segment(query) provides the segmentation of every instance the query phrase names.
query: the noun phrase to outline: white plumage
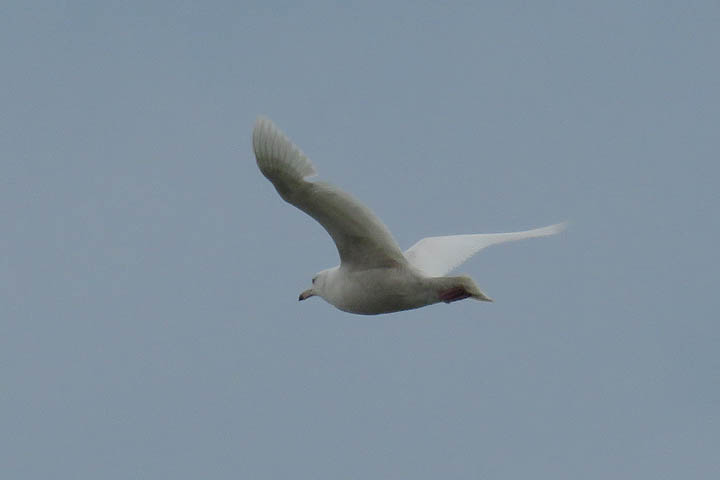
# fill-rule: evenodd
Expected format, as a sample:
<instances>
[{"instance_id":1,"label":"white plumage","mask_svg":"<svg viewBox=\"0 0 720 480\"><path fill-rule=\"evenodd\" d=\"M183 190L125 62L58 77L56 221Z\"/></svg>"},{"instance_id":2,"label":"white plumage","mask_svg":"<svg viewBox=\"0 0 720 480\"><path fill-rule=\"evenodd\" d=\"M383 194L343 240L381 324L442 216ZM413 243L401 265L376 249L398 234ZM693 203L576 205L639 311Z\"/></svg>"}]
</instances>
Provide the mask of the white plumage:
<instances>
[{"instance_id":1,"label":"white plumage","mask_svg":"<svg viewBox=\"0 0 720 480\"><path fill-rule=\"evenodd\" d=\"M309 159L274 125L272 121L264 117L259 117L253 131L253 145L259 168L266 177L272 181L272 177L284 173L297 179L305 178L316 174L314 167Z\"/></svg>"},{"instance_id":2,"label":"white plumage","mask_svg":"<svg viewBox=\"0 0 720 480\"><path fill-rule=\"evenodd\" d=\"M424 238L403 253L389 230L376 215L351 195L327 183L305 180L316 173L313 163L267 117L259 117L253 131L253 146L259 170L271 181L282 198L317 220L330 234L340 254L341 265L322 271L313 278L313 287L300 294L300 301L316 294L343 311L362 314L377 314L417 308L442 301L448 303L467 298L488 301L493 301L480 290L472 279L466 276L449 277L444 276L483 248L498 243L556 234L565 228L565 223L514 233L456 235Z\"/></svg>"},{"instance_id":3,"label":"white plumage","mask_svg":"<svg viewBox=\"0 0 720 480\"><path fill-rule=\"evenodd\" d=\"M495 244L557 234L566 228L566 223L564 222L544 227L525 231L506 233L482 234L469 234L445 236L427 237L420 240L403 253L412 265L428 276L442 276L452 271L481 250Z\"/></svg>"}]
</instances>

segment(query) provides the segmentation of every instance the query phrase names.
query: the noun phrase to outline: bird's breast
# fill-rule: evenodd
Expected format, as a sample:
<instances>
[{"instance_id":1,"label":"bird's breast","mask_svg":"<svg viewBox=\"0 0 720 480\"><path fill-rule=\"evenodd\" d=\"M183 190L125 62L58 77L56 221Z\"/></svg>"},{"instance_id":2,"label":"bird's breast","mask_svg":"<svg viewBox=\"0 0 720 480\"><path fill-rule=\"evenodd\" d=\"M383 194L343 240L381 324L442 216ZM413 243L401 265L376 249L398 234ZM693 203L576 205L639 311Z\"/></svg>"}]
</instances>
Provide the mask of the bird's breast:
<instances>
[{"instance_id":1,"label":"bird's breast","mask_svg":"<svg viewBox=\"0 0 720 480\"><path fill-rule=\"evenodd\" d=\"M437 301L437 296L427 283L423 277L408 269L402 268L381 268L361 271L340 271L338 276L328 290L326 300L339 309L350 313L371 315L412 309L421 307Z\"/></svg>"}]
</instances>

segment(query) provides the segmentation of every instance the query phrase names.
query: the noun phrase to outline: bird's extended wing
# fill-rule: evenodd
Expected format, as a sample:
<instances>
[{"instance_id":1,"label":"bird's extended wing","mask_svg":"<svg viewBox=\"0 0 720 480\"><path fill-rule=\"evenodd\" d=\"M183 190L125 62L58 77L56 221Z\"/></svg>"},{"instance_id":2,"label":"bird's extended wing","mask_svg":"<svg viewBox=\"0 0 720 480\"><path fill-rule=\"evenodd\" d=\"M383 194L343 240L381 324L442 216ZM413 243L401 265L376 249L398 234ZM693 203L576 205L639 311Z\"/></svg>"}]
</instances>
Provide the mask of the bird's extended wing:
<instances>
[{"instance_id":1,"label":"bird's extended wing","mask_svg":"<svg viewBox=\"0 0 720 480\"><path fill-rule=\"evenodd\" d=\"M388 229L373 212L349 194L330 184L323 182L310 182L304 178L315 174L315 169L310 161L268 118L258 117L253 132L253 146L258 166L265 177L271 181L283 199L311 216L325 228L336 244L342 264L352 268L365 269L396 266L407 264L405 257Z\"/></svg>"},{"instance_id":2,"label":"bird's extended wing","mask_svg":"<svg viewBox=\"0 0 720 480\"><path fill-rule=\"evenodd\" d=\"M479 251L491 245L530 238L552 235L563 231L566 226L565 222L540 228L520 232L488 234L475 234L429 237L420 240L405 252L405 256L410 264L428 276L443 276L459 266Z\"/></svg>"}]
</instances>

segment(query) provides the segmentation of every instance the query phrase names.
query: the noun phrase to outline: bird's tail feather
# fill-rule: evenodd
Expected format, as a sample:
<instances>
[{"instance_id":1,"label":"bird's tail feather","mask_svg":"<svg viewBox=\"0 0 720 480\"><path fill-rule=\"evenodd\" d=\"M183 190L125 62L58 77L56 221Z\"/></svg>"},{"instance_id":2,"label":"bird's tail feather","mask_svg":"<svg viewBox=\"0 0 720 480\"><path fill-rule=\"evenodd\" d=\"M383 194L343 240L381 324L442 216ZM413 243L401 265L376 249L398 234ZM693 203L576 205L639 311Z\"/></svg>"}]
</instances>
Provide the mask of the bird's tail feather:
<instances>
[{"instance_id":1,"label":"bird's tail feather","mask_svg":"<svg viewBox=\"0 0 720 480\"><path fill-rule=\"evenodd\" d=\"M472 278L466 275L450 277L438 277L431 279L438 287L438 300L449 303L467 298L472 298L481 301L493 302L493 299L484 293L477 285Z\"/></svg>"}]
</instances>

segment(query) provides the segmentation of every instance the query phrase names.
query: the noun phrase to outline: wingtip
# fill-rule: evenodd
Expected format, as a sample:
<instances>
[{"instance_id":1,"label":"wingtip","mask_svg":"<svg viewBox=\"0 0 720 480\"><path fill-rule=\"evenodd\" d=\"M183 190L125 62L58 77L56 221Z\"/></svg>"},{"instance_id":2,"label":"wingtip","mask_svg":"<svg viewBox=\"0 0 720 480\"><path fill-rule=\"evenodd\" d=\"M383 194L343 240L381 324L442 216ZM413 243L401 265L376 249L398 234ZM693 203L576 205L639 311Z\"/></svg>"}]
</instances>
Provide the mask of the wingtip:
<instances>
[{"instance_id":1,"label":"wingtip","mask_svg":"<svg viewBox=\"0 0 720 480\"><path fill-rule=\"evenodd\" d=\"M268 124L273 125L273 123L268 116L264 114L261 114L257 116L254 124L254 128L257 128L263 125Z\"/></svg>"},{"instance_id":2,"label":"wingtip","mask_svg":"<svg viewBox=\"0 0 720 480\"><path fill-rule=\"evenodd\" d=\"M266 177L272 180L279 171L296 178L305 178L317 175L312 163L292 141L265 115L258 115L253 129L252 140L253 148L259 168Z\"/></svg>"},{"instance_id":3,"label":"wingtip","mask_svg":"<svg viewBox=\"0 0 720 480\"><path fill-rule=\"evenodd\" d=\"M567 229L569 221L564 221L559 223L558 223L544 227L539 228L535 230L536 236L544 236L553 235L561 233Z\"/></svg>"},{"instance_id":4,"label":"wingtip","mask_svg":"<svg viewBox=\"0 0 720 480\"><path fill-rule=\"evenodd\" d=\"M566 220L551 226L555 232L556 233L560 233L568 229L569 222L570 221Z\"/></svg>"}]
</instances>

